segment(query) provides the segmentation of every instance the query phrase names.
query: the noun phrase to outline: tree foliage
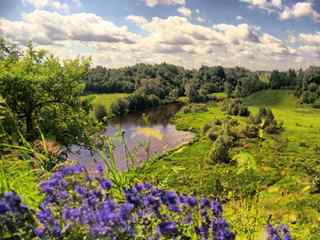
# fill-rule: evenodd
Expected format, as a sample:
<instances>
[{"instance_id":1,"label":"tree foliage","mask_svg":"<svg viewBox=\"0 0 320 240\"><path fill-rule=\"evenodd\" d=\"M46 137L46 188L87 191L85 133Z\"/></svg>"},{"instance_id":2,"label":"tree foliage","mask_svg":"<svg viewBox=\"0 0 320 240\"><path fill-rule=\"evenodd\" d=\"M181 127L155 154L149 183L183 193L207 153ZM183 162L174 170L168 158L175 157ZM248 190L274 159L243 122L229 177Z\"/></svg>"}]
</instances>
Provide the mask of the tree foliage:
<instances>
[{"instance_id":1,"label":"tree foliage","mask_svg":"<svg viewBox=\"0 0 320 240\"><path fill-rule=\"evenodd\" d=\"M16 121L17 125L27 137L30 140L37 138L39 134L38 128L46 134L54 137L59 141L65 144L69 144L81 141L85 141L85 133L84 128L88 124L86 116L90 109L89 103L80 99L82 93L85 86L83 82L90 65L90 59L75 59L62 61L56 57L42 50L36 50L30 43L27 50L23 52L16 48L10 47L12 54L8 54L1 48L1 56L4 56L0 63L0 94L3 98L5 103L13 114Z\"/></svg>"}]
</instances>

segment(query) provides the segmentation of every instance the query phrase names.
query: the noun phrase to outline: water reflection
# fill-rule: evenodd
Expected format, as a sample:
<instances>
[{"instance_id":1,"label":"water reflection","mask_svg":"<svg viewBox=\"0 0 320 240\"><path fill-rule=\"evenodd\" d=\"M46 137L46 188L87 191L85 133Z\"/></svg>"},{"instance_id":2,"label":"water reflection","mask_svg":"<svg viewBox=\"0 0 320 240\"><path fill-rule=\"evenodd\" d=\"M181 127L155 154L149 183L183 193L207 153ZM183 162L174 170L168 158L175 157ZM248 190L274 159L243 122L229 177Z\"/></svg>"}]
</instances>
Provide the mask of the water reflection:
<instances>
[{"instance_id":1,"label":"water reflection","mask_svg":"<svg viewBox=\"0 0 320 240\"><path fill-rule=\"evenodd\" d=\"M118 167L123 170L127 168L128 156L128 150L136 160L136 164L140 164L151 156L162 154L171 149L175 148L184 143L191 141L193 137L193 133L182 131L178 131L174 125L169 122L171 117L181 108L181 104L169 104L171 105L162 106L156 109L147 111L143 113L138 113L130 114L124 118L115 119L109 123L104 132L104 135L111 136L118 136L113 139L114 149L114 154ZM92 156L88 150L73 147L73 153L68 156L71 158L77 160L87 165L88 168L93 168L97 162L87 160L93 158L97 161L101 160L99 156ZM123 140L121 137L120 130L123 135L127 146L123 145Z\"/></svg>"}]
</instances>

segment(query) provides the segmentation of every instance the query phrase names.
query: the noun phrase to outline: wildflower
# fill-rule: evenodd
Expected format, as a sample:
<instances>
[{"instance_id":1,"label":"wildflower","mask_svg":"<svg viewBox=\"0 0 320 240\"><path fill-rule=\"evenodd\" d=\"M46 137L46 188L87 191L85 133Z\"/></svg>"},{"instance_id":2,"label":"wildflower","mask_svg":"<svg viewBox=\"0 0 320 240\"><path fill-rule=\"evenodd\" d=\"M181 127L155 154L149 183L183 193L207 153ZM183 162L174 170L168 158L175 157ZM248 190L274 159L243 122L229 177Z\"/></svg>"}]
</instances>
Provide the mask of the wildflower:
<instances>
[{"instance_id":1,"label":"wildflower","mask_svg":"<svg viewBox=\"0 0 320 240\"><path fill-rule=\"evenodd\" d=\"M222 213L222 207L219 201L215 200L214 199L211 203L211 207L212 213L215 215L213 216L219 217Z\"/></svg>"},{"instance_id":2,"label":"wildflower","mask_svg":"<svg viewBox=\"0 0 320 240\"><path fill-rule=\"evenodd\" d=\"M1 201L0 204L0 214L4 214L5 213L9 210L7 204L3 201Z\"/></svg>"},{"instance_id":3,"label":"wildflower","mask_svg":"<svg viewBox=\"0 0 320 240\"><path fill-rule=\"evenodd\" d=\"M193 207L197 205L197 201L195 197L192 197L188 198L188 203L190 207Z\"/></svg>"},{"instance_id":4,"label":"wildflower","mask_svg":"<svg viewBox=\"0 0 320 240\"><path fill-rule=\"evenodd\" d=\"M168 235L172 236L178 233L177 226L175 222L164 222L159 224L158 229L159 233L163 235Z\"/></svg>"},{"instance_id":5,"label":"wildflower","mask_svg":"<svg viewBox=\"0 0 320 240\"><path fill-rule=\"evenodd\" d=\"M100 179L100 184L103 189L107 190L111 189L111 185L112 186L110 182L108 180L102 179L101 181Z\"/></svg>"}]
</instances>

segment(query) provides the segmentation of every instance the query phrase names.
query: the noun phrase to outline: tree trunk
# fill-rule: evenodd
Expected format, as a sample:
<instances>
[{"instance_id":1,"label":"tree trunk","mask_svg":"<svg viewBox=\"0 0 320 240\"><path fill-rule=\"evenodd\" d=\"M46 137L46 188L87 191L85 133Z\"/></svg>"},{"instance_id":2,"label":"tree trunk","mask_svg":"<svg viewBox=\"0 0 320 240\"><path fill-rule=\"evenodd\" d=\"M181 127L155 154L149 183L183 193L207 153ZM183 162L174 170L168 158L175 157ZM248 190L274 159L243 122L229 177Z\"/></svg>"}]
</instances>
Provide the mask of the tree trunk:
<instances>
[{"instance_id":1,"label":"tree trunk","mask_svg":"<svg viewBox=\"0 0 320 240\"><path fill-rule=\"evenodd\" d=\"M27 135L28 140L32 139L34 135L33 120L32 116L32 112L28 112L30 113L27 113L26 117L26 121Z\"/></svg>"}]
</instances>

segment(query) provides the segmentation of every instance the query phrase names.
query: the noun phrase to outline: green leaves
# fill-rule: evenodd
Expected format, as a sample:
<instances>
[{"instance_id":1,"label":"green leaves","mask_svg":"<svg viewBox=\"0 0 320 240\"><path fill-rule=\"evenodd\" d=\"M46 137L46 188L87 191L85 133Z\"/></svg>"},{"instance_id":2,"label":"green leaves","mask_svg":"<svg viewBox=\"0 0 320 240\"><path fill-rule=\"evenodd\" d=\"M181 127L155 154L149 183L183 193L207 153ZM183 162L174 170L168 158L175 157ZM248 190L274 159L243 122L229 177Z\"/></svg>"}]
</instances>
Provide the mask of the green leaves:
<instances>
[{"instance_id":1,"label":"green leaves","mask_svg":"<svg viewBox=\"0 0 320 240\"><path fill-rule=\"evenodd\" d=\"M84 108L80 97L84 88L83 80L87 73L90 65L90 59L82 58L60 61L57 57L50 55L44 50L35 50L31 43L28 48L16 61L11 61L9 65L4 63L8 61L9 55L0 61L0 94L10 109L16 116L17 126L28 139L32 141L40 136L38 129L42 129L46 135L50 135L64 145L68 145L72 143L81 143L88 140L85 128L88 126L94 128L94 122L87 117L89 110L88 104L85 101ZM7 46L5 42L1 42L2 45Z\"/></svg>"}]
</instances>

